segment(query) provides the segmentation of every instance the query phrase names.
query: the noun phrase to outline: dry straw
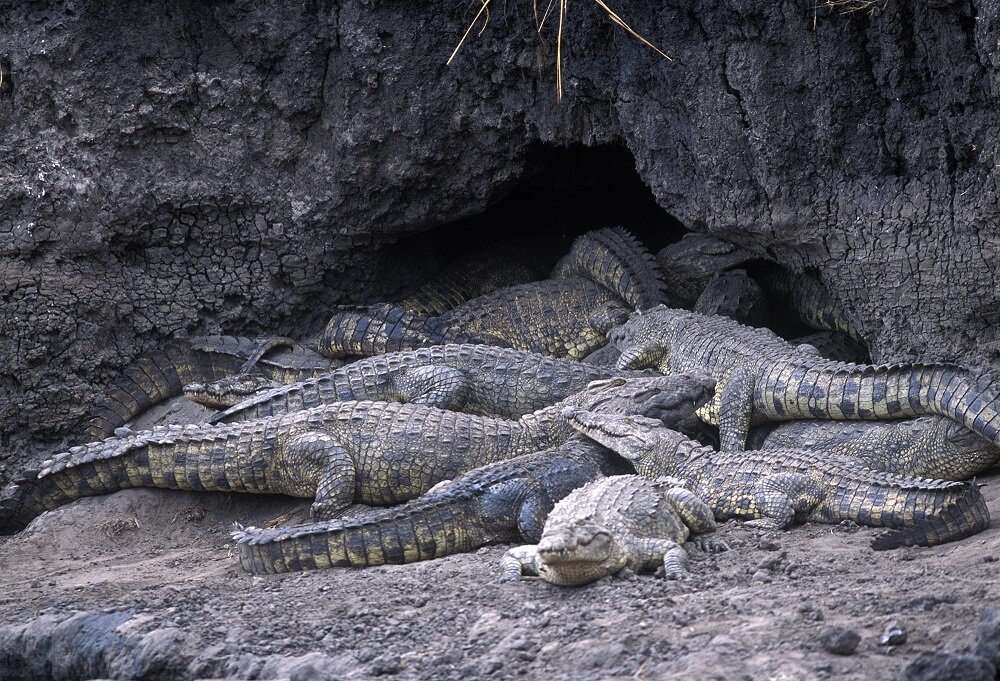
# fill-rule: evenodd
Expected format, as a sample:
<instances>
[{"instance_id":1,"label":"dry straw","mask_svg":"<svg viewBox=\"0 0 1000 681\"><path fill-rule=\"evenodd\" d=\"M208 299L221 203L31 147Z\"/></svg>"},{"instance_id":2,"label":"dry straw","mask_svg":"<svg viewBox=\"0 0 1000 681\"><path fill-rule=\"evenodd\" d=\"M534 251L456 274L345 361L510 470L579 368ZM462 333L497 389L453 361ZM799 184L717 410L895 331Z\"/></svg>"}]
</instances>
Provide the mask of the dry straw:
<instances>
[{"instance_id":1,"label":"dry straw","mask_svg":"<svg viewBox=\"0 0 1000 681\"><path fill-rule=\"evenodd\" d=\"M559 10L556 45L556 75L557 97L560 101L563 95L562 78L562 52L564 21L567 12L568 0L550 0L545 10L539 19L537 0L532 0L532 6L537 32L540 33L553 8L557 1ZM670 57L633 29L613 10L602 0L593 0L599 7L606 12L610 19L636 39L650 48L668 61ZM481 6L447 61L450 64L482 16L484 21L477 35L482 35L489 22L489 6L492 0L480 0Z\"/></svg>"}]
</instances>

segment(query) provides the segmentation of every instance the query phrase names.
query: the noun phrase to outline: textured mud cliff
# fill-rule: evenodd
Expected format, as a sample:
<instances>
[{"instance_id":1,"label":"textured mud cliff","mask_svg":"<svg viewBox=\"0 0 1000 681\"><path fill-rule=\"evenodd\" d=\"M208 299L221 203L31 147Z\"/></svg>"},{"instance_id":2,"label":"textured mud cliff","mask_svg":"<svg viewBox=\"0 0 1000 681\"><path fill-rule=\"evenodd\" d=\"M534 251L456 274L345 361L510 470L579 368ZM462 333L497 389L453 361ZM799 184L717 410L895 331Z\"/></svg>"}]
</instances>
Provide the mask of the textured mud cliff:
<instances>
[{"instance_id":1,"label":"textured mud cliff","mask_svg":"<svg viewBox=\"0 0 1000 681\"><path fill-rule=\"evenodd\" d=\"M168 338L200 333L305 332L323 318L327 304L378 296L402 281L421 255L390 263L380 247L404 234L421 232L479 212L512 189L538 145L621 144L633 154L638 172L664 210L691 229L724 235L794 269L814 269L859 313L876 356L883 360L921 357L991 363L1000 346L996 277L1000 261L998 218L1000 7L997 2L889 2L874 14L831 11L810 0L778 2L615 2L627 21L674 57L669 63L628 37L593 4L573 3L565 26L565 99L555 102L553 21L537 36L529 2L497 3L481 37L474 32L450 67L444 62L473 17L475 2L340 2L0 2L0 306L0 458L22 442L63 437L85 412L96 390L133 357Z\"/></svg>"}]
</instances>

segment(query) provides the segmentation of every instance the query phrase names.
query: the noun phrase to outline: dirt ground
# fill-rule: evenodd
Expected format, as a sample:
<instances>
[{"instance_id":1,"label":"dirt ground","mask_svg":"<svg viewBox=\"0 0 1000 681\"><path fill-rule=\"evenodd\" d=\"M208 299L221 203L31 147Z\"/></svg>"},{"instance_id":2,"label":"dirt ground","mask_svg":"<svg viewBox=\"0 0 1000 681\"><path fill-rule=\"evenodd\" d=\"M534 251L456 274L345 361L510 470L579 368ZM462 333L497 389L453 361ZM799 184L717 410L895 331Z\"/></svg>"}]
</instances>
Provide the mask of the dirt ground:
<instances>
[{"instance_id":1,"label":"dirt ground","mask_svg":"<svg viewBox=\"0 0 1000 681\"><path fill-rule=\"evenodd\" d=\"M719 555L693 555L694 580L672 583L646 575L609 578L581 589L559 588L534 579L511 584L496 580L503 545L425 563L358 570L335 569L261 578L245 574L236 563L228 533L232 523L292 522L307 517L307 503L283 498L142 490L83 500L42 516L20 535L0 539L0 624L17 626L44 615L64 616L79 610L128 611L141 630L170 628L215 662L203 668L233 678L351 678L448 679L455 678L638 679L892 679L921 652L968 652L983 608L1000 600L1000 581L993 576L1000 553L1000 531L994 528L956 544L875 553L867 545L877 530L811 524L767 535L732 522L719 530L732 549ZM841 656L824 650L821 631L838 626L861 635L855 653ZM1000 516L1000 474L981 479L993 517ZM161 422L195 417L198 413L176 401L157 412ZM879 646L879 639L890 624L903 628L908 636L902 645ZM275 659L296 660L293 665L267 665Z\"/></svg>"}]
</instances>

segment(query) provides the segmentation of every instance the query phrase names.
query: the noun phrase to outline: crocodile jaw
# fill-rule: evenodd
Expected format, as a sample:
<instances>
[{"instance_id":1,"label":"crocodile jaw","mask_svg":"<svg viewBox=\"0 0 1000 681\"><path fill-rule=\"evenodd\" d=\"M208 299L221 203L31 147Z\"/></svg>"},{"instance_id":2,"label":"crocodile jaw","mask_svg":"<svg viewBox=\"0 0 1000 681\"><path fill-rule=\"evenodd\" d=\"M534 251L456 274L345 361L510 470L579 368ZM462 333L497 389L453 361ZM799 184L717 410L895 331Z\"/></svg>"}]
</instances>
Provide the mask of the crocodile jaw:
<instances>
[{"instance_id":1,"label":"crocodile jaw","mask_svg":"<svg viewBox=\"0 0 1000 681\"><path fill-rule=\"evenodd\" d=\"M598 525L583 523L583 524L546 526L545 533L537 545L538 568L539 575L549 583L566 586L576 586L586 584L615 573L622 569L627 564L627 556L609 531Z\"/></svg>"}]
</instances>

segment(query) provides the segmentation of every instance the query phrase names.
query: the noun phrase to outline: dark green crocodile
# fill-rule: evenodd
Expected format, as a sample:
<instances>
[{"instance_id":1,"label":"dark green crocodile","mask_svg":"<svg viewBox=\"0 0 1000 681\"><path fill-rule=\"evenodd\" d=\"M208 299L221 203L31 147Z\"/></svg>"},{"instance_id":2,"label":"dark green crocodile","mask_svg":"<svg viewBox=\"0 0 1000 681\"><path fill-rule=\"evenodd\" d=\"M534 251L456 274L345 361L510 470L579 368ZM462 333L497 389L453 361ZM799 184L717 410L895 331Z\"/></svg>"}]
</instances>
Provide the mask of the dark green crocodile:
<instances>
[{"instance_id":1,"label":"dark green crocodile","mask_svg":"<svg viewBox=\"0 0 1000 681\"><path fill-rule=\"evenodd\" d=\"M475 298L497 290L542 279L555 259L547 256L554 248L553 239L532 237L491 243L467 253L459 261L448 266L436 276L398 302L399 306L415 314L432 315L441 314Z\"/></svg>"},{"instance_id":2,"label":"dark green crocodile","mask_svg":"<svg viewBox=\"0 0 1000 681\"><path fill-rule=\"evenodd\" d=\"M259 393L213 417L211 422L236 422L271 416L339 401L366 399L373 400L411 402L482 415L513 418L541 409L585 388L591 381L608 378L656 374L652 372L623 371L506 348L474 344L449 344L364 358L320 376ZM217 387L226 392L231 382L224 379ZM217 390L215 394L221 402L224 396Z\"/></svg>"},{"instance_id":3,"label":"dark green crocodile","mask_svg":"<svg viewBox=\"0 0 1000 681\"><path fill-rule=\"evenodd\" d=\"M692 308L694 312L705 315L720 315L728 317L746 325L758 327L769 326L771 321L771 313L770 304L762 286L757 283L744 269L734 269L717 273L709 280Z\"/></svg>"},{"instance_id":4,"label":"dark green crocodile","mask_svg":"<svg viewBox=\"0 0 1000 681\"><path fill-rule=\"evenodd\" d=\"M556 268L557 278L512 287L479 297L438 316L418 315L396 304L342 307L331 318L319 342L319 350L330 357L364 356L447 343L479 343L530 351L556 357L581 358L605 344L607 331L616 324L621 323L636 306L662 299L662 286L656 264L627 232L617 229L605 229L579 236L570 252Z\"/></svg>"},{"instance_id":5,"label":"dark green crocodile","mask_svg":"<svg viewBox=\"0 0 1000 681\"><path fill-rule=\"evenodd\" d=\"M733 269L718 273L708 281L693 307L693 311L705 315L723 315L748 326L776 328L784 337L799 336L790 338L792 343L813 345L822 356L839 361L867 362L869 358L868 348L860 338L858 330L859 325L839 300L814 277L804 274L768 272L761 277L767 285L767 289L743 269ZM816 331L806 336L801 336L803 324ZM775 314L775 310L790 312L792 319Z\"/></svg>"},{"instance_id":6,"label":"dark green crocodile","mask_svg":"<svg viewBox=\"0 0 1000 681\"><path fill-rule=\"evenodd\" d=\"M717 519L749 519L752 526L768 529L784 529L797 520L836 523L847 520L870 526L892 529L872 539L872 549L881 550L914 545L929 546L964 538L986 529L991 521L985 500L975 483L923 479L873 471L860 465L855 460L830 453L815 453L803 450L743 451L717 451L690 440L656 421L639 416L611 416L571 408L565 412L577 429L631 461L641 475L652 478L665 475L680 479L684 486L708 503Z\"/></svg>"},{"instance_id":7,"label":"dark green crocodile","mask_svg":"<svg viewBox=\"0 0 1000 681\"><path fill-rule=\"evenodd\" d=\"M197 382L216 381L232 375L241 375L243 380L259 389L324 373L343 364L300 346L287 339L255 339L227 336L203 336L169 344L162 350L140 358L130 366L99 400L86 430L88 441L105 439L134 417L156 404L181 394L185 385ZM189 396L198 401L205 399L192 389Z\"/></svg>"},{"instance_id":8,"label":"dark green crocodile","mask_svg":"<svg viewBox=\"0 0 1000 681\"><path fill-rule=\"evenodd\" d=\"M924 416L919 418L882 422L804 420L781 423L768 430L765 426L753 429L748 446L754 449L784 449L803 448L815 453L829 452L857 459L865 466L874 470L933 479L962 480L981 474L1000 461L1000 449L955 421L941 416Z\"/></svg>"},{"instance_id":9,"label":"dark green crocodile","mask_svg":"<svg viewBox=\"0 0 1000 681\"><path fill-rule=\"evenodd\" d=\"M675 307L691 308L714 275L751 260L755 257L750 251L729 241L699 233L687 233L681 240L665 247L656 254L662 273L667 294L670 298L668 302Z\"/></svg>"},{"instance_id":10,"label":"dark green crocodile","mask_svg":"<svg viewBox=\"0 0 1000 681\"><path fill-rule=\"evenodd\" d=\"M412 499L442 481L479 466L550 447L568 439L574 431L560 414L561 407L574 405L623 414L638 412L670 421L708 395L712 386L706 379L686 376L602 380L555 405L512 421L464 414L421 405L365 401L336 403L282 416L235 424L160 427L150 431L125 432L101 442L77 446L42 463L40 470L28 470L0 498L0 534L19 530L40 513L81 498L138 486L205 491L276 493L315 498L312 508L314 518L330 518L346 509L353 501L373 505L390 505Z\"/></svg>"},{"instance_id":11,"label":"dark green crocodile","mask_svg":"<svg viewBox=\"0 0 1000 681\"><path fill-rule=\"evenodd\" d=\"M247 571L257 574L334 567L362 567L416 562L474 550L488 544L521 541L538 541L547 516L554 503L578 487L602 476L630 472L633 468L616 455L582 436L577 436L558 446L477 468L401 506L374 510L363 517L268 529L238 527L233 534L240 562Z\"/></svg>"},{"instance_id":12,"label":"dark green crocodile","mask_svg":"<svg viewBox=\"0 0 1000 681\"><path fill-rule=\"evenodd\" d=\"M908 364L877 366L834 362L790 344L768 330L747 327L725 317L710 317L682 310L660 307L633 315L629 321L608 335L622 353L618 368L655 368L665 373L705 373L718 381L715 397L698 415L720 428L720 444L723 449L743 449L751 425L764 422L797 419L874 420L937 414L961 423L994 444L1000 444L1000 409L997 391L989 375L979 375L955 364Z\"/></svg>"},{"instance_id":13,"label":"dark green crocodile","mask_svg":"<svg viewBox=\"0 0 1000 681\"><path fill-rule=\"evenodd\" d=\"M807 273L792 273L786 270L766 272L761 282L774 302L771 304L780 304L794 312L803 323L812 329L838 331L845 333L856 342L864 342L864 332L861 322L827 286L817 277Z\"/></svg>"}]
</instances>

